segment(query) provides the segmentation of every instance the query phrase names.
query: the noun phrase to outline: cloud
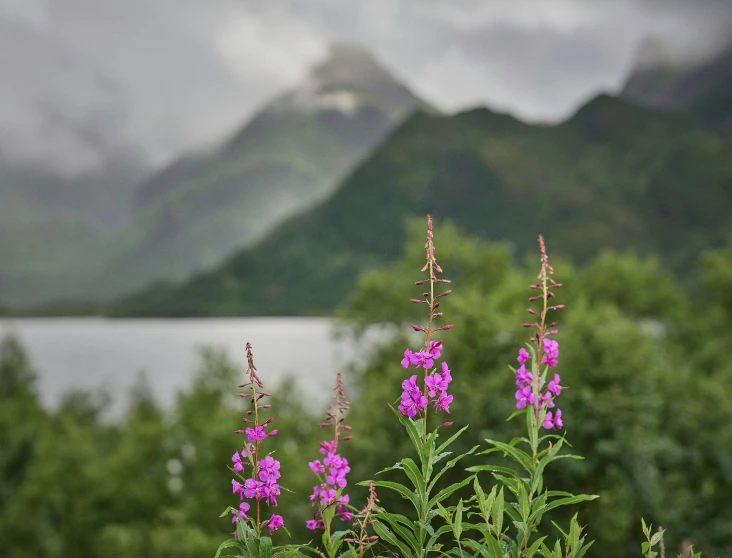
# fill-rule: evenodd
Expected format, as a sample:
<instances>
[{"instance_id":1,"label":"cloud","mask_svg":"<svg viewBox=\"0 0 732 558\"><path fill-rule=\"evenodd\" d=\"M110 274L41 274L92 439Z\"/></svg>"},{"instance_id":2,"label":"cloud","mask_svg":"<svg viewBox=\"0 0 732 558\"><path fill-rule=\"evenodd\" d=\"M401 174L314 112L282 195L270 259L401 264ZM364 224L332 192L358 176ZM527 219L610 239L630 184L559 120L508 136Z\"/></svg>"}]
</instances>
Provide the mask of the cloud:
<instances>
[{"instance_id":1,"label":"cloud","mask_svg":"<svg viewBox=\"0 0 732 558\"><path fill-rule=\"evenodd\" d=\"M483 103L532 120L555 120L565 116L598 90L616 90L621 84L643 39L650 35L663 38L675 57L705 56L732 34L732 3L726 0L505 0L371 0L362 3L339 0L91 0L0 0L0 76L12 86L0 88L0 156L40 161L69 172L94 166L119 151L138 150L156 165L186 150L212 144L228 135L269 98L300 80L333 39L360 41L419 94L449 110Z\"/></svg>"}]
</instances>

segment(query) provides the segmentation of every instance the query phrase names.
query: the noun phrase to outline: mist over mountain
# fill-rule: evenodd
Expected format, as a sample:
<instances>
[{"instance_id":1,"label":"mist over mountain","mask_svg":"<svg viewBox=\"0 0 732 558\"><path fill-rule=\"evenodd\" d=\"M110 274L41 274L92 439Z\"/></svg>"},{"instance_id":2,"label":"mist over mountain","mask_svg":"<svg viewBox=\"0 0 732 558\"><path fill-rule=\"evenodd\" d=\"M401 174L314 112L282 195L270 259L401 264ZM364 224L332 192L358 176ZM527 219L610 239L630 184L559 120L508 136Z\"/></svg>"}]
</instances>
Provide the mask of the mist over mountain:
<instances>
[{"instance_id":1,"label":"mist over mountain","mask_svg":"<svg viewBox=\"0 0 732 558\"><path fill-rule=\"evenodd\" d=\"M0 183L7 218L0 214L8 246L0 255L0 300L23 304L82 297L103 298L132 290L155 280L178 280L223 260L235 250L252 244L293 213L307 209L333 192L341 179L391 130L423 103L363 48L349 43L335 43L321 62L315 65L302 83L272 100L231 136L207 150L185 155L141 181L139 171L113 160L97 172L65 179L46 172L27 175L20 171Z\"/></svg>"},{"instance_id":2,"label":"mist over mountain","mask_svg":"<svg viewBox=\"0 0 732 558\"><path fill-rule=\"evenodd\" d=\"M636 64L622 90L621 95L628 99L655 107L686 112L694 115L708 123L732 133L732 42L703 55L684 56L676 51L669 52L664 44L658 41L647 41L638 54Z\"/></svg>"}]
</instances>

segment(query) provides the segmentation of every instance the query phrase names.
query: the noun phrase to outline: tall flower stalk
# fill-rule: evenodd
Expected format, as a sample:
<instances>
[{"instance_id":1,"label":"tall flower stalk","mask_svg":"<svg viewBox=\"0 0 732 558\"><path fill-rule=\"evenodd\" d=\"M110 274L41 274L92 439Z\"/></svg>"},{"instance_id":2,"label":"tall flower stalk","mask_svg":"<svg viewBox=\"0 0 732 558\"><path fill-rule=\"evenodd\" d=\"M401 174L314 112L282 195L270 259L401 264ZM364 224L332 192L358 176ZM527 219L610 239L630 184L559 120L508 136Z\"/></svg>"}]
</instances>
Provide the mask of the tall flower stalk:
<instances>
[{"instance_id":1,"label":"tall flower stalk","mask_svg":"<svg viewBox=\"0 0 732 558\"><path fill-rule=\"evenodd\" d=\"M323 544L329 558L335 556L342 542L342 536L334 537L332 531L332 520L337 516L346 521L351 521L353 516L348 506L350 497L342 492L347 485L346 475L350 472L349 462L338 453L339 442L349 440L353 437L349 434L341 438L342 430L348 431L352 428L344 423L346 411L351 407L344 394L341 373L337 375L334 391L333 402L326 411L326 419L320 426L324 428L332 428L332 439L321 442L319 452L326 457L309 463L310 470L318 477L318 484L314 486L310 501L317 508L313 519L307 521L307 527L312 530L323 529Z\"/></svg>"},{"instance_id":2,"label":"tall flower stalk","mask_svg":"<svg viewBox=\"0 0 732 558\"><path fill-rule=\"evenodd\" d=\"M237 434L245 435L247 440L241 452L237 452L232 456L233 470L239 480L232 480L233 493L239 495L241 502L238 509L232 512L234 517L232 522L236 522L237 515L244 520L248 519L246 512L250 510L251 504L243 500L254 500L255 514L252 525L257 537L261 535L262 529L266 526L270 533L284 525L282 516L273 514L265 523L262 519L262 500L270 507L276 507L280 489L278 482L280 475L280 462L269 455L261 456L261 446L262 441L277 434L277 430L266 431L274 419L274 415L262 421L262 413L270 409L271 405L262 401L271 395L264 390L263 384L256 372L251 343L246 344L248 366L247 373L248 381L238 386L246 390L239 395L250 400L252 408L247 411L243 421L248 425L245 429L236 431Z\"/></svg>"},{"instance_id":3,"label":"tall flower stalk","mask_svg":"<svg viewBox=\"0 0 732 558\"><path fill-rule=\"evenodd\" d=\"M262 441L277 435L277 430L270 429L274 416L265 417L272 405L264 401L272 394L264 390L264 386L257 374L251 343L246 344L247 361L246 381L238 386L245 389L239 396L249 400L251 407L243 418L246 428L236 431L237 434L246 436L246 442L241 450L234 453L231 459L233 464L230 468L236 477L232 481L232 492L239 496L240 501L237 508L230 507L225 510L221 517L230 513L232 522L237 526L232 538L221 543L215 556L219 557L225 548L238 547L241 556L276 556L293 556L297 554L299 545L291 545L273 547L270 535L276 530L282 527L285 531L283 516L273 513L268 519L264 519L263 503L270 507L277 507L277 498L280 494L280 462L269 454L263 456Z\"/></svg>"},{"instance_id":4,"label":"tall flower stalk","mask_svg":"<svg viewBox=\"0 0 732 558\"><path fill-rule=\"evenodd\" d=\"M428 404L432 402L436 411L442 410L449 413L449 406L453 399L447 392L452 376L447 363L443 361L439 373L434 363L440 358L443 347L442 342L431 339L435 332L452 328L452 324L435 327L435 321L443 315L438 309L440 305L439 298L447 296L453 291L448 290L436 294L436 286L440 283L450 283L449 279L439 278L435 275L443 271L436 261L432 217L427 215L426 263L420 271L427 274L427 278L416 281L415 285L421 286L429 283L429 291L424 291L421 299L411 299L411 303L428 305L428 318L426 326L412 325L413 330L426 334L425 344L419 352L413 352L409 349L405 350L401 365L406 369L414 367L423 369L423 384L420 389L416 373L402 383L401 401L398 408L401 414L413 418L418 415L423 418L422 433L422 441L426 443Z\"/></svg>"},{"instance_id":5,"label":"tall flower stalk","mask_svg":"<svg viewBox=\"0 0 732 558\"><path fill-rule=\"evenodd\" d=\"M517 438L510 444L493 440L486 440L492 447L481 454L500 452L514 460L522 471L490 465L479 465L467 469L473 472L490 471L517 500L514 506L503 506L503 488L487 497L476 487L477 500L487 526L481 528L487 545L495 548L499 545L508 546L512 557L520 558L533 556L540 548L543 556L558 558L582 555L593 542L586 543L575 514L570 525L570 532L577 536L565 537L565 551L561 550L560 541L551 551L544 543L545 536L533 541L544 514L555 508L594 499L593 495L573 495L563 492L549 491L544 484L543 470L552 462L564 458L581 459L572 455L559 455L565 439L556 434L539 435L541 428L552 430L563 428L562 413L554 401L562 393L559 374L553 373L551 380L547 381L548 375L558 364L559 344L554 338L558 333L556 320L550 317L552 312L562 309L563 305L553 303L555 290L563 286L551 277L555 272L549 262L543 236L539 234L540 264L538 282L529 286L540 293L529 298L530 303L539 303L539 309L527 308L528 313L535 317L534 323L523 323L524 327L536 330L525 347L520 349L517 359L519 367L514 370L517 388L515 396L517 410L511 418L522 414L526 416L527 438ZM514 537L503 534L493 526L498 521L501 526L504 519L494 516L486 503L500 501L501 516L505 511L517 531ZM528 443L531 453L521 450L521 443ZM546 447L540 447L546 441Z\"/></svg>"}]
</instances>

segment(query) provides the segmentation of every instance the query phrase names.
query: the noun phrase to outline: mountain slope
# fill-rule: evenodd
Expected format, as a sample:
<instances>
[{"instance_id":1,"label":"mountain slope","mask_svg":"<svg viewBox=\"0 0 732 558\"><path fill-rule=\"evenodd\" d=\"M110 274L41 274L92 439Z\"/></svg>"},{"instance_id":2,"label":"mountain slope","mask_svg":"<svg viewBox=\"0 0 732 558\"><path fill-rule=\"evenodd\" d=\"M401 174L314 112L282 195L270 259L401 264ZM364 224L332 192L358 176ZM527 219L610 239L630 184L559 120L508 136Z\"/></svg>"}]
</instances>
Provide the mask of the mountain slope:
<instances>
[{"instance_id":1,"label":"mountain slope","mask_svg":"<svg viewBox=\"0 0 732 558\"><path fill-rule=\"evenodd\" d=\"M705 59L691 63L680 63L660 53L641 54L639 62L630 75L620 95L628 99L655 107L684 111L693 114L711 125L719 127L728 132L732 132L732 45Z\"/></svg>"},{"instance_id":2,"label":"mountain slope","mask_svg":"<svg viewBox=\"0 0 732 558\"><path fill-rule=\"evenodd\" d=\"M555 250L581 262L605 247L659 253L668 264L681 273L701 249L720 244L730 230L728 211L732 204L732 139L682 115L657 111L603 95L584 106L570 120L555 126L532 126L482 108L450 117L416 113L351 174L332 197L314 209L289 220L255 246L238 253L219 268L199 275L179 287L159 286L120 301L110 311L117 315L199 316L326 314L345 298L360 270L396 259L402 251L404 218L432 213L438 220L452 219L468 232L488 239L513 241L520 250L533 248L538 231L548 236Z\"/></svg>"},{"instance_id":3,"label":"mountain slope","mask_svg":"<svg viewBox=\"0 0 732 558\"><path fill-rule=\"evenodd\" d=\"M126 221L135 183L145 167L141 162L120 157L98 170L66 178L37 165L0 160L0 299L18 306L37 304L40 300L78 295L79 278L100 272L98 259L104 240Z\"/></svg>"},{"instance_id":4,"label":"mountain slope","mask_svg":"<svg viewBox=\"0 0 732 558\"><path fill-rule=\"evenodd\" d=\"M305 82L271 102L225 144L209 153L183 159L157 174L141 187L136 199L138 215L127 233L110 248L110 262L97 283L109 292L128 291L154 279L180 279L198 270L218 263L237 249L252 244L289 215L310 207L330 194L344 175L419 104L418 99L375 61L368 53L353 45L335 44L327 58L311 71Z\"/></svg>"}]
</instances>

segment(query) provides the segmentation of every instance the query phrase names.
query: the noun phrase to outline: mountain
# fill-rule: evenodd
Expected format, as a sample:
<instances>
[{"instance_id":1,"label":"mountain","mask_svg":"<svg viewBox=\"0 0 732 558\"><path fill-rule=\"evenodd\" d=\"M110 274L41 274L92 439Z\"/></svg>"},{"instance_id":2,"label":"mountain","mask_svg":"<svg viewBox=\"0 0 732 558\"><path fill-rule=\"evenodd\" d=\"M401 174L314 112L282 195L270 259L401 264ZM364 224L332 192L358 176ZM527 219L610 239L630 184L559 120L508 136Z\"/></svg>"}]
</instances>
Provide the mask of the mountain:
<instances>
[{"instance_id":1,"label":"mountain","mask_svg":"<svg viewBox=\"0 0 732 558\"><path fill-rule=\"evenodd\" d=\"M367 52L355 45L339 43L332 46L327 57L312 70L302 84L273 100L227 141L209 152L181 158L146 181L135 197L136 217L125 233L110 246L105 270L94 288L107 294L125 292L157 279L182 279L199 270L219 263L239 248L250 246L287 217L312 206L332 193L341 179L380 141L421 103L407 88L398 81Z\"/></svg>"},{"instance_id":2,"label":"mountain","mask_svg":"<svg viewBox=\"0 0 732 558\"><path fill-rule=\"evenodd\" d=\"M713 126L717 126L728 132L732 132L732 44L710 56L697 60L680 60L664 51L663 46L655 42L646 42L640 52L635 66L624 86L621 95L629 100L661 108L684 111L694 115Z\"/></svg>"},{"instance_id":3,"label":"mountain","mask_svg":"<svg viewBox=\"0 0 732 558\"><path fill-rule=\"evenodd\" d=\"M657 110L603 94L587 103L565 122L555 125L530 125L483 108L448 116L416 112L351 173L331 197L311 210L291 218L254 246L237 253L222 265L177 286L158 285L119 301L109 311L117 316L225 316L327 314L348 295L360 270L394 261L402 252L405 218L432 213L438 220L451 219L468 232L489 240L514 242L519 251L533 249L538 231L550 239L554 252L583 263L604 248L659 254L667 266L683 274L701 250L721 244L731 231L729 215L732 197L732 138L685 114Z\"/></svg>"},{"instance_id":4,"label":"mountain","mask_svg":"<svg viewBox=\"0 0 732 558\"><path fill-rule=\"evenodd\" d=\"M129 210L136 183L147 169L139 158L123 155L110 159L99 168L75 175L63 175L53 169L34 164L12 161L0 155L0 300L20 306L35 304L44 297L60 297L78 295L79 278L99 272L97 257L101 250L103 240L114 235L114 231L123 226L129 217Z\"/></svg>"}]
</instances>

